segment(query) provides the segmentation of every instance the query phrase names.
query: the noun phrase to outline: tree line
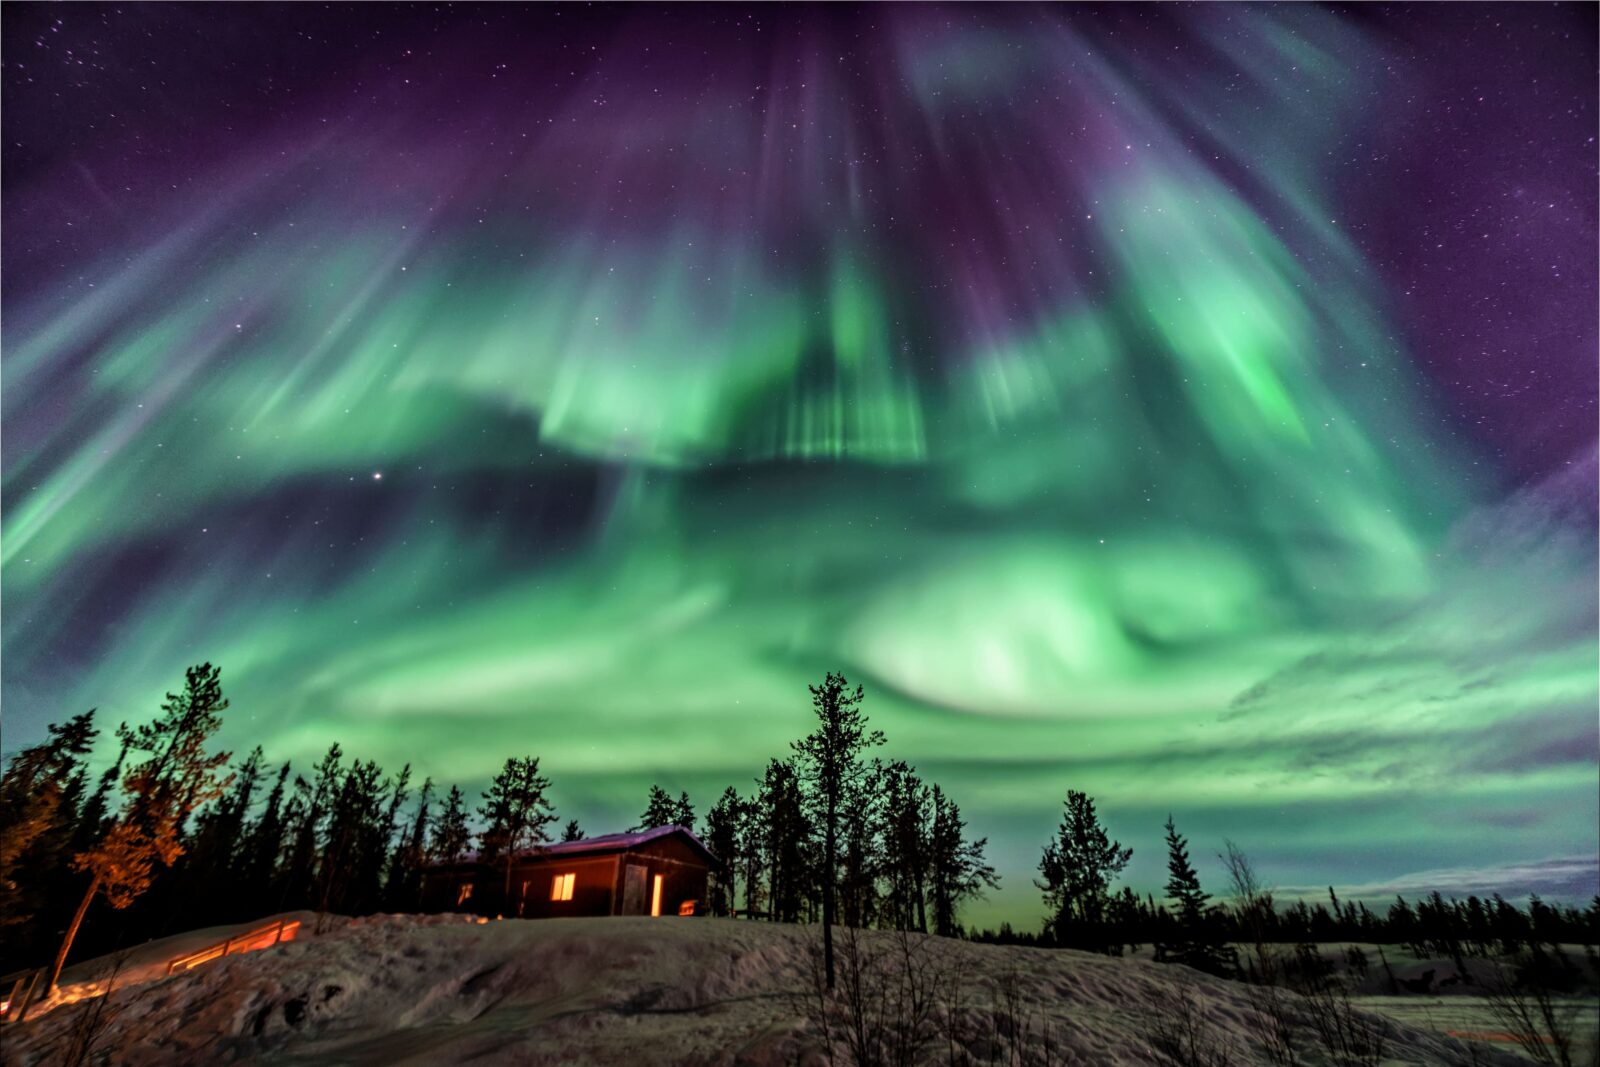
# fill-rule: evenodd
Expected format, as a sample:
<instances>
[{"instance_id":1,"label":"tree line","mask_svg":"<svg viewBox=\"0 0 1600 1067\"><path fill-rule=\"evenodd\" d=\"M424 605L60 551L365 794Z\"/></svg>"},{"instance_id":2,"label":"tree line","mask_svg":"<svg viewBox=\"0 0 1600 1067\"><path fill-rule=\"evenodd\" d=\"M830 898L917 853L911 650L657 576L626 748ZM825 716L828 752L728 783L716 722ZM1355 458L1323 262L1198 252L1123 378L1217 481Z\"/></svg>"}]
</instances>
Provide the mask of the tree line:
<instances>
[{"instance_id":1,"label":"tree line","mask_svg":"<svg viewBox=\"0 0 1600 1067\"><path fill-rule=\"evenodd\" d=\"M1535 893L1522 908L1496 893L1489 897L1446 898L1438 890L1412 902L1399 895L1385 908L1373 911L1365 901L1342 900L1330 885L1327 902L1298 900L1280 906L1260 883L1246 854L1230 840L1218 856L1228 876L1225 901L1205 891L1191 859L1188 839L1179 833L1170 814L1165 824L1168 875L1164 898L1113 887L1134 852L1111 837L1088 794L1069 789L1057 833L1043 848L1035 884L1042 892L1047 915L1038 934L1013 930L1008 924L970 935L987 942L1073 948L1117 956L1150 944L1158 961L1177 962L1223 976L1242 973L1235 945L1359 942L1404 946L1415 956L1453 959L1460 973L1467 973L1464 958L1540 953L1543 946L1600 944L1600 894L1585 909L1548 904Z\"/></svg>"},{"instance_id":2,"label":"tree line","mask_svg":"<svg viewBox=\"0 0 1600 1067\"><path fill-rule=\"evenodd\" d=\"M352 758L335 742L308 772L268 763L259 746L239 760L212 745L227 705L218 668L204 663L188 670L182 692L168 695L156 720L140 727L118 726L120 754L105 772L92 777L88 759L99 733L93 710L48 727L46 740L13 756L0 779L0 955L6 969L52 961L52 985L75 942L79 957L183 930L301 909L352 915L420 910L425 869L472 860L505 872L507 901L514 858L553 840L558 821L538 756L509 757L475 806L457 785L414 784L410 764L390 773L374 761ZM833 918L854 926L884 926L956 935L960 904L998 883L953 800L904 761L865 760L863 752L884 742L860 715L861 691L833 673L811 689L819 725L742 792L730 785L698 823L690 797L652 786L635 830L669 824L697 830L720 863L709 875L709 911L792 922ZM562 841L585 837L574 818L558 830Z\"/></svg>"},{"instance_id":3,"label":"tree line","mask_svg":"<svg viewBox=\"0 0 1600 1067\"><path fill-rule=\"evenodd\" d=\"M52 962L52 981L75 944L81 957L183 930L301 909L352 915L420 910L425 869L472 859L506 871L506 900L514 857L552 841L584 838L577 820L558 821L537 756L509 757L475 805L458 786L414 785L410 764L392 773L333 744L307 773L268 764L259 746L239 760L212 745L227 704L216 666L192 667L151 724L117 727L120 755L101 775L91 775L88 759L99 733L93 710L49 726L45 740L10 759L0 786L0 970ZM821 923L830 964L832 927L899 929L962 937L961 906L999 883L953 799L906 762L871 755L886 739L867 725L861 688L832 673L810 690L816 723L743 790L729 785L698 821L690 796L652 785L635 829L678 824L698 833L720 862L710 873L707 904L711 914ZM1088 794L1070 790L1057 832L1042 850L1037 881L1047 912L1038 934L1002 929L969 935L990 941L1071 947L1112 954L1149 943L1160 958L1223 974L1233 966L1229 944L1264 939L1275 942L1359 941L1409 945L1417 952L1460 957L1546 944L1600 941L1600 899L1583 912L1532 899L1524 909L1500 898L1398 900L1380 914L1362 902L1294 903L1281 908L1250 882L1249 907L1240 906L1239 877L1249 863L1231 843L1224 858L1234 881L1232 904L1220 904L1202 889L1184 838L1167 819L1168 879L1163 900L1114 886L1133 853L1110 836Z\"/></svg>"}]
</instances>

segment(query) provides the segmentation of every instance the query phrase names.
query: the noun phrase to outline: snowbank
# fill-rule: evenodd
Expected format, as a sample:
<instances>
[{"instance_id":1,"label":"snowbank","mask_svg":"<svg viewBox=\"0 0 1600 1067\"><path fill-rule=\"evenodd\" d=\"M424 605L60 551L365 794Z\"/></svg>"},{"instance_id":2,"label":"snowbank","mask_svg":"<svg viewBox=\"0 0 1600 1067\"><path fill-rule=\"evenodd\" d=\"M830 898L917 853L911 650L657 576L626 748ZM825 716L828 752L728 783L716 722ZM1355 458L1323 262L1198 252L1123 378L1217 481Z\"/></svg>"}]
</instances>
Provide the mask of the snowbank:
<instances>
[{"instance_id":1,"label":"snowbank","mask_svg":"<svg viewBox=\"0 0 1600 1067\"><path fill-rule=\"evenodd\" d=\"M48 1013L57 1002L71 1003L99 993L111 982L120 987L137 985L163 979L172 961L283 920L287 924L299 923L288 932L286 940L314 936L318 915L310 910L284 913L253 922L202 928L145 942L114 955L108 955L68 966L62 972L56 1001L35 1003L29 1014L40 1015ZM340 925L347 920L335 919Z\"/></svg>"},{"instance_id":2,"label":"snowbank","mask_svg":"<svg viewBox=\"0 0 1600 1067\"><path fill-rule=\"evenodd\" d=\"M817 929L728 920L619 918L479 922L459 916L383 916L348 921L318 936L219 960L171 977L157 976L114 992L95 1021L87 1003L66 1006L6 1032L6 1060L24 1065L60 1062L74 1040L93 1039L89 1059L129 1065L265 1062L288 1064L677 1064L769 1065L825 1062L820 1029L808 1017L805 996L812 972ZM1033 1034L1051 1030L1051 1063L1111 1066L1160 1063L1148 1047L1152 1025L1184 1001L1194 1005L1208 1034L1227 1045L1236 1065L1263 1062L1248 1035L1254 1023L1244 987L1174 966L1082 954L931 939L923 943L949 975L959 976L968 1010L988 1019L996 989L1010 988L1013 1015L1027 1020ZM1471 1063L1459 1043L1395 1024L1385 1045L1386 1064ZM977 1028L960 1043L983 1061L990 1054ZM1478 1049L1477 1063L1518 1063L1500 1050ZM951 1048L942 1038L927 1062L949 1063ZM888 946L895 935L868 934L868 946Z\"/></svg>"}]
</instances>

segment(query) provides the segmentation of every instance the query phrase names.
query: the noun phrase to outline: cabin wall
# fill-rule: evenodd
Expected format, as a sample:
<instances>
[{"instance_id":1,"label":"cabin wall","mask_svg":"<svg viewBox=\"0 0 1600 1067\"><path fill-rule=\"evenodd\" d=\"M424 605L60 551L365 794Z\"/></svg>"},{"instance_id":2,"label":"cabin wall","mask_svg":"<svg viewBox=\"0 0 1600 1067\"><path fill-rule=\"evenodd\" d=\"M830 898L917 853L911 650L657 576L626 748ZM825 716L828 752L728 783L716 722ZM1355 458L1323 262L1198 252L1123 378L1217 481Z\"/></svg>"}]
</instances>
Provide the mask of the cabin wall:
<instances>
[{"instance_id":1,"label":"cabin wall","mask_svg":"<svg viewBox=\"0 0 1600 1067\"><path fill-rule=\"evenodd\" d=\"M421 908L424 913L454 912L477 913L483 903L482 870L476 865L463 865L456 867L433 868L423 872ZM470 890L463 901L461 892L464 887Z\"/></svg>"},{"instance_id":2,"label":"cabin wall","mask_svg":"<svg viewBox=\"0 0 1600 1067\"><path fill-rule=\"evenodd\" d=\"M519 861L513 869L509 895L504 865L467 863L424 871L422 893L424 912L458 912L490 916L537 918L568 916L600 916L624 914L625 868L630 864L644 866L646 874L638 914L649 916L656 875L662 876L661 915L675 917L684 901L694 901L704 912L708 878L706 855L677 836L647 842L632 851L574 855L568 857L544 855ZM574 875L571 900L552 900L552 885L558 875Z\"/></svg>"},{"instance_id":3,"label":"cabin wall","mask_svg":"<svg viewBox=\"0 0 1600 1067\"><path fill-rule=\"evenodd\" d=\"M530 918L573 916L602 916L611 914L616 856L605 856L541 859L520 864L514 876L512 905L504 914ZM552 900L552 886L557 876L574 874L572 900Z\"/></svg>"},{"instance_id":4,"label":"cabin wall","mask_svg":"<svg viewBox=\"0 0 1600 1067\"><path fill-rule=\"evenodd\" d=\"M689 847L682 850L648 847L628 853L621 858L623 870L630 864L640 864L646 867L645 891L641 914L650 915L655 876L662 875L661 916L677 916L682 902L695 900L703 913L705 905L708 872L703 857Z\"/></svg>"}]
</instances>

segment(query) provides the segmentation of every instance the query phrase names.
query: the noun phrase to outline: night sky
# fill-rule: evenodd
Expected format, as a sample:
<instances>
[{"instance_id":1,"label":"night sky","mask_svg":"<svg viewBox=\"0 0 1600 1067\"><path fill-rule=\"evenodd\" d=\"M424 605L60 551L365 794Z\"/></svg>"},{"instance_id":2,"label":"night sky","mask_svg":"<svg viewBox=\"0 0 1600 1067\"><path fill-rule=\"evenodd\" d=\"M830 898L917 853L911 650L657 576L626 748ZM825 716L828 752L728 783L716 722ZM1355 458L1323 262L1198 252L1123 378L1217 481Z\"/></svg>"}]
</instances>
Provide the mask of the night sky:
<instances>
[{"instance_id":1,"label":"night sky","mask_svg":"<svg viewBox=\"0 0 1600 1067\"><path fill-rule=\"evenodd\" d=\"M832 8L7 4L4 15L3 623L5 751L39 740L46 723L98 705L103 725L150 716L190 662L219 662L232 703L223 741L306 765L334 739L355 755L478 789L508 754L540 754L561 813L598 832L630 826L652 781L707 803L728 783L743 787L809 723L807 683L836 668L862 683L889 748L953 793L1005 880L973 918L1035 921L1031 871L1069 786L1093 792L1113 833L1136 848L1131 883L1159 888L1167 811L1205 859L1232 836L1277 886L1590 895L1597 887L1596 320L1596 7L1535 5Z\"/></svg>"}]
</instances>

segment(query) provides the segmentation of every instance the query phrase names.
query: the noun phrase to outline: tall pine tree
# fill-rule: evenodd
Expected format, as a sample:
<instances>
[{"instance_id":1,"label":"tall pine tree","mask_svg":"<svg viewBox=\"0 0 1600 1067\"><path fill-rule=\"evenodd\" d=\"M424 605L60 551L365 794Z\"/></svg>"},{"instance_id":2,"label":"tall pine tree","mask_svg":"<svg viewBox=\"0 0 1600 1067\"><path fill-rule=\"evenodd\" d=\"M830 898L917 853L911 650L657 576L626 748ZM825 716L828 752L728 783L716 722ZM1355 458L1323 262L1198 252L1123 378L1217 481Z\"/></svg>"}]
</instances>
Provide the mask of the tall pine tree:
<instances>
[{"instance_id":1,"label":"tall pine tree","mask_svg":"<svg viewBox=\"0 0 1600 1067\"><path fill-rule=\"evenodd\" d=\"M939 785L934 785L930 796L933 817L930 845L930 901L935 934L948 937L958 936L961 928L957 920L958 909L962 902L982 895L983 889L998 888L998 878L984 857L987 839L966 840L965 824L957 805L945 795Z\"/></svg>"},{"instance_id":2,"label":"tall pine tree","mask_svg":"<svg viewBox=\"0 0 1600 1067\"><path fill-rule=\"evenodd\" d=\"M811 828L806 819L804 798L800 781L792 762L774 759L769 762L766 776L760 781L755 818L759 820L763 835L761 853L766 862L768 878L767 894L770 916L774 921L795 922L800 920L810 879L807 860L807 846Z\"/></svg>"},{"instance_id":3,"label":"tall pine tree","mask_svg":"<svg viewBox=\"0 0 1600 1067\"><path fill-rule=\"evenodd\" d=\"M427 830L433 786L432 778L427 778L420 789L417 809L391 858L385 892L389 907L394 910L409 911L419 909L421 901L421 878L426 859Z\"/></svg>"},{"instance_id":4,"label":"tall pine tree","mask_svg":"<svg viewBox=\"0 0 1600 1067\"><path fill-rule=\"evenodd\" d=\"M882 821L883 865L888 882L887 902L890 922L898 929L927 930L925 888L927 877L930 831L927 787L905 761L895 761L884 768L881 787L883 798Z\"/></svg>"},{"instance_id":5,"label":"tall pine tree","mask_svg":"<svg viewBox=\"0 0 1600 1067\"><path fill-rule=\"evenodd\" d=\"M738 836L741 801L736 791L730 785L708 812L705 821L705 844L716 858L708 891L708 904L713 915L724 916L729 914L734 905L736 890L734 876L737 869Z\"/></svg>"},{"instance_id":6,"label":"tall pine tree","mask_svg":"<svg viewBox=\"0 0 1600 1067\"><path fill-rule=\"evenodd\" d=\"M131 751L148 757L127 771L122 783L126 802L121 816L98 844L73 859L74 868L89 875L89 883L51 966L45 996L53 996L61 971L91 902L100 894L117 909L125 908L149 888L155 865L169 866L182 854L181 831L195 808L220 796L228 783L218 776L230 755L226 752L207 753L206 748L228 706L220 685L220 670L208 663L189 668L183 693L167 695L160 718L135 728L119 727L119 735Z\"/></svg>"},{"instance_id":7,"label":"tall pine tree","mask_svg":"<svg viewBox=\"0 0 1600 1067\"><path fill-rule=\"evenodd\" d=\"M549 841L547 827L557 819L546 794L551 782L539 773L539 758L530 756L509 758L484 795L484 802L478 811L488 824L480 838L486 862L497 856L505 866L504 902L509 909L513 900L512 877L517 855ZM521 913L524 902L518 897L516 901L517 913Z\"/></svg>"},{"instance_id":8,"label":"tall pine tree","mask_svg":"<svg viewBox=\"0 0 1600 1067\"><path fill-rule=\"evenodd\" d=\"M470 847L472 834L468 824L464 797L458 786L452 785L443 805L435 817L431 830L429 859L444 866L462 861Z\"/></svg>"},{"instance_id":9,"label":"tall pine tree","mask_svg":"<svg viewBox=\"0 0 1600 1067\"><path fill-rule=\"evenodd\" d=\"M85 773L83 762L96 736L92 710L60 725L50 724L45 742L16 753L0 780L0 932L7 957L20 950L31 950L35 915L50 901L58 884L70 873L67 867L77 832L86 818L96 823L93 841L101 836L98 818L92 814L93 798L80 809L76 801ZM94 794L104 802L105 791Z\"/></svg>"},{"instance_id":10,"label":"tall pine tree","mask_svg":"<svg viewBox=\"0 0 1600 1067\"><path fill-rule=\"evenodd\" d=\"M818 723L814 732L793 743L801 778L805 782L817 821L821 826L823 843L819 866L822 894L822 925L826 989L834 989L835 973L832 928L836 920L836 870L842 804L866 774L861 755L867 749L884 743L882 731L868 730L861 706L865 696L859 684L852 690L843 675L829 672L820 686L809 686Z\"/></svg>"},{"instance_id":11,"label":"tall pine tree","mask_svg":"<svg viewBox=\"0 0 1600 1067\"><path fill-rule=\"evenodd\" d=\"M1110 942L1106 919L1110 885L1131 860L1132 850L1111 839L1099 821L1092 798L1080 791L1069 790L1064 807L1064 815L1054 840L1047 843L1039 867L1043 879L1034 883L1042 890L1049 913L1048 926L1058 944L1119 955L1121 946Z\"/></svg>"},{"instance_id":12,"label":"tall pine tree","mask_svg":"<svg viewBox=\"0 0 1600 1067\"><path fill-rule=\"evenodd\" d=\"M1186 839L1176 831L1171 814L1165 824L1169 874L1166 886L1167 896L1173 903L1178 936L1169 944L1161 946L1161 954L1175 961L1207 972L1220 974L1224 969L1223 956L1212 928L1207 911L1208 894L1202 891L1197 873L1190 860Z\"/></svg>"},{"instance_id":13,"label":"tall pine tree","mask_svg":"<svg viewBox=\"0 0 1600 1067\"><path fill-rule=\"evenodd\" d=\"M676 806L670 795L660 785L651 785L646 806L639 818L638 823L631 827L629 832L637 832L674 824L677 812Z\"/></svg>"}]
</instances>

